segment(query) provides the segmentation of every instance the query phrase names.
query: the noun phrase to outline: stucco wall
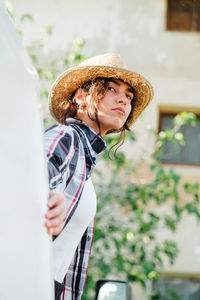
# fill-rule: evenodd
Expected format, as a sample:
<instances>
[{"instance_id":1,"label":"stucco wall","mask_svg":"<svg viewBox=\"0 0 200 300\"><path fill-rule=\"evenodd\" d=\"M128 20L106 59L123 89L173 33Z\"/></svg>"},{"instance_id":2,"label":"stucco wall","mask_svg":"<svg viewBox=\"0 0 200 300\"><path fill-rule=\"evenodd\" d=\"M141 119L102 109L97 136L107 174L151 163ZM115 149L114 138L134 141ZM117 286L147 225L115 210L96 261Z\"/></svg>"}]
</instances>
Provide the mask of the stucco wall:
<instances>
[{"instance_id":1,"label":"stucco wall","mask_svg":"<svg viewBox=\"0 0 200 300\"><path fill-rule=\"evenodd\" d=\"M125 61L129 68L146 76L154 86L155 94L153 102L134 125L138 135L138 140L133 151L136 156L145 149L153 147L153 139L149 140L144 128L149 126L157 130L158 123L158 105L200 107L200 34L188 32L170 32L165 30L166 6L166 0L104 0L100 1L88 0L77 0L73 1L59 0L44 0L24 1L12 0L17 16L30 12L35 17L35 25L25 24L24 28L25 40L27 44L32 39L37 39L45 25L55 25L55 31L53 37L46 50L46 55L51 55L57 51L68 48L75 37L79 36L86 40L85 54L92 55L107 52L119 53ZM200 243L199 226L192 218L186 218L180 226L176 237L181 248L181 254L172 270L180 272L200 273ZM175 166L177 171L192 179L199 179L200 167ZM159 236L168 236L163 230Z\"/></svg>"},{"instance_id":2,"label":"stucco wall","mask_svg":"<svg viewBox=\"0 0 200 300\"><path fill-rule=\"evenodd\" d=\"M144 145L144 141L148 141L149 150L153 145L153 140L150 142L143 129L147 126L157 129L158 121L158 105L174 105L194 107L200 107L200 86L199 82L200 76L200 38L199 33L170 32L165 30L167 0L128 0L124 1L120 0L99 1L87 0L83 1L47 0L23 1L12 0L17 17L29 12L34 16L35 23L31 24L27 22L23 25L25 42L26 44L42 35L42 31L46 25L54 25L55 27L53 38L49 40L45 50L46 56L51 56L55 53L69 48L73 40L78 36L86 40L85 53L89 55L94 55L106 52L115 52L120 54L129 68L147 77L153 85L155 92L154 100L135 124L139 137L142 136L142 139L139 138L135 150L136 157L140 152ZM187 168L190 173L200 174L199 168ZM184 168L181 168L181 172L187 173Z\"/></svg>"}]
</instances>

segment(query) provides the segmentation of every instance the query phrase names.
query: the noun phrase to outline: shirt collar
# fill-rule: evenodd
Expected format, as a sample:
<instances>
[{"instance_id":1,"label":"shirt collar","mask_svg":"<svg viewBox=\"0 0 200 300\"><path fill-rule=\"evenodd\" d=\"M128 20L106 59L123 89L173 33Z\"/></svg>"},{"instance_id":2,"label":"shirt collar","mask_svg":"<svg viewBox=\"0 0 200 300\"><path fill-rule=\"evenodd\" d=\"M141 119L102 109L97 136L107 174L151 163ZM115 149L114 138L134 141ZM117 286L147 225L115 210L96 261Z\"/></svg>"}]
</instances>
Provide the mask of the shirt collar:
<instances>
[{"instance_id":1,"label":"shirt collar","mask_svg":"<svg viewBox=\"0 0 200 300\"><path fill-rule=\"evenodd\" d=\"M96 131L92 128L89 126L84 122L78 119L71 118L67 118L66 121L66 125L75 123L82 127L83 130L84 128L84 131L90 143L92 148L95 152L97 154L98 154L104 150L106 149L106 145L105 141L101 135L96 133Z\"/></svg>"}]
</instances>

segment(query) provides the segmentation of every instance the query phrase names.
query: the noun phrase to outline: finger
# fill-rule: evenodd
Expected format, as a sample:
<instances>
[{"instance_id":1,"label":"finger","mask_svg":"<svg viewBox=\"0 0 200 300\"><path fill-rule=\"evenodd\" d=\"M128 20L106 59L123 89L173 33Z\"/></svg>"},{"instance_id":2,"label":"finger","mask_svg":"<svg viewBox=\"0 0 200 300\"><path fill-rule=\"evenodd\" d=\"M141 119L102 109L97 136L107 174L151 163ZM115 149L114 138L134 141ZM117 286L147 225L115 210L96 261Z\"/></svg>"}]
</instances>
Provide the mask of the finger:
<instances>
[{"instance_id":1,"label":"finger","mask_svg":"<svg viewBox=\"0 0 200 300\"><path fill-rule=\"evenodd\" d=\"M63 225L62 224L56 228L53 228L49 229L48 233L52 235L56 235L60 234L63 228Z\"/></svg>"},{"instance_id":2,"label":"finger","mask_svg":"<svg viewBox=\"0 0 200 300\"><path fill-rule=\"evenodd\" d=\"M59 227L61 223L64 223L62 219L59 217L52 219L47 221L45 224L47 228L47 229Z\"/></svg>"},{"instance_id":3,"label":"finger","mask_svg":"<svg viewBox=\"0 0 200 300\"><path fill-rule=\"evenodd\" d=\"M45 224L45 226L49 234L59 234L59 233L63 228L65 223L65 219L60 219L60 221L58 220L52 223L53 222L48 222L48 220ZM66 216L65 214L64 216Z\"/></svg>"},{"instance_id":4,"label":"finger","mask_svg":"<svg viewBox=\"0 0 200 300\"><path fill-rule=\"evenodd\" d=\"M53 206L58 205L62 203L63 201L64 203L64 195L56 193L53 193L52 196L50 196L49 200L48 198L47 206L50 208L55 207Z\"/></svg>"},{"instance_id":5,"label":"finger","mask_svg":"<svg viewBox=\"0 0 200 300\"><path fill-rule=\"evenodd\" d=\"M49 197L51 197L55 195L57 193L52 190L50 190L49 193Z\"/></svg>"},{"instance_id":6,"label":"finger","mask_svg":"<svg viewBox=\"0 0 200 300\"><path fill-rule=\"evenodd\" d=\"M56 207L51 209L47 212L45 216L47 219L51 219L64 214L65 212L65 208L66 208L63 202L61 205L57 206Z\"/></svg>"},{"instance_id":7,"label":"finger","mask_svg":"<svg viewBox=\"0 0 200 300\"><path fill-rule=\"evenodd\" d=\"M55 207L53 206L57 205L61 204L64 200L64 199L63 195L57 194L56 194L52 196L48 199L47 206L50 208Z\"/></svg>"},{"instance_id":8,"label":"finger","mask_svg":"<svg viewBox=\"0 0 200 300\"><path fill-rule=\"evenodd\" d=\"M64 226L64 222L63 221L58 224L56 225L58 226L51 227L47 229L48 231L48 233L52 234L56 234L62 230Z\"/></svg>"}]
</instances>

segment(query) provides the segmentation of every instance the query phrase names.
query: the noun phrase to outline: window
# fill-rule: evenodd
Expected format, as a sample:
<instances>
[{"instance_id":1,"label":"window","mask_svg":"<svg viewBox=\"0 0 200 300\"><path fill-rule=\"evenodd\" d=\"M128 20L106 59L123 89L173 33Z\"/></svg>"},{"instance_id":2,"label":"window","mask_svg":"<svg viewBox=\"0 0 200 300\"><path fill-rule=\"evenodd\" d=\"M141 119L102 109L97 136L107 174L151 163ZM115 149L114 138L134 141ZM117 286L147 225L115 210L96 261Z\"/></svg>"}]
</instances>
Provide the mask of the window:
<instances>
[{"instance_id":1,"label":"window","mask_svg":"<svg viewBox=\"0 0 200 300\"><path fill-rule=\"evenodd\" d=\"M167 15L167 30L186 31L200 31L200 0L168 0Z\"/></svg>"},{"instance_id":2,"label":"window","mask_svg":"<svg viewBox=\"0 0 200 300\"><path fill-rule=\"evenodd\" d=\"M189 165L200 165L200 117L197 118L196 126L194 127L189 124L183 125L179 131L184 134L186 144L182 147L178 142L174 144L170 142L165 143L164 151L162 161L164 163L186 164ZM173 128L173 119L177 113L165 112L160 112L159 125L159 131L162 131Z\"/></svg>"},{"instance_id":3,"label":"window","mask_svg":"<svg viewBox=\"0 0 200 300\"><path fill-rule=\"evenodd\" d=\"M165 277L161 278L154 284L153 289L159 296L160 297L155 299L177 299L184 300L182 299L189 300L199 300L200 294L200 279L198 278L184 278L180 276L181 277Z\"/></svg>"}]
</instances>

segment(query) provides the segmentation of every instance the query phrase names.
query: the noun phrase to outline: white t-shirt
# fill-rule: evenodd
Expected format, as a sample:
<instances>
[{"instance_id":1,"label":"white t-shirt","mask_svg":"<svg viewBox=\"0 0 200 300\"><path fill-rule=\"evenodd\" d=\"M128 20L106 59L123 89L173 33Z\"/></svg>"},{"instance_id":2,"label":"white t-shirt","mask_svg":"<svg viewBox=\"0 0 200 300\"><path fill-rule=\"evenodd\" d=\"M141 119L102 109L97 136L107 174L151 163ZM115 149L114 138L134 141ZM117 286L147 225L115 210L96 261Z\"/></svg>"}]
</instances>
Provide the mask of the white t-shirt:
<instances>
[{"instance_id":1,"label":"white t-shirt","mask_svg":"<svg viewBox=\"0 0 200 300\"><path fill-rule=\"evenodd\" d=\"M53 245L53 267L54 279L59 282L61 282L65 275L73 258L76 249L81 239L81 238L88 226L95 216L97 203L96 195L91 178L89 178L85 183L79 203L72 217L58 237L54 240Z\"/></svg>"}]
</instances>

